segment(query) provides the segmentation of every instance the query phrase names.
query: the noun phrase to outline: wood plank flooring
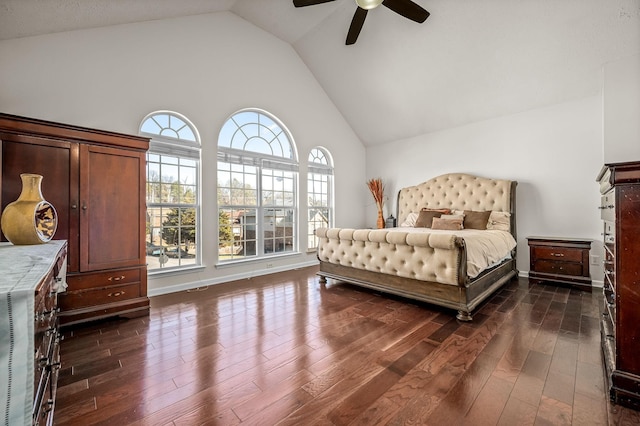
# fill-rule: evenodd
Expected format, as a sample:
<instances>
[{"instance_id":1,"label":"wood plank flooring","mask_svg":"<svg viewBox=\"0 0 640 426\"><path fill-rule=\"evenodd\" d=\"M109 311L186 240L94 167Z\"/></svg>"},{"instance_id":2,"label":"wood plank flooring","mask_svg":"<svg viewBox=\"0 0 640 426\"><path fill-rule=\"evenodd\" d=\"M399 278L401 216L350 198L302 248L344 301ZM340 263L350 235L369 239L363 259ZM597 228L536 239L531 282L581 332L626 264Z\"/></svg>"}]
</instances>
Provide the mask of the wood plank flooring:
<instances>
[{"instance_id":1,"label":"wood plank flooring","mask_svg":"<svg viewBox=\"0 0 640 426\"><path fill-rule=\"evenodd\" d=\"M314 267L152 298L150 317L99 322L64 331L61 353L62 363L55 416L55 425L389 425L613 425L640 424L640 413L609 404L605 395L598 320L601 292L588 293L564 287L531 283L526 279L515 279L483 304L470 324L457 321L453 311L388 296L331 280L325 287L319 284Z\"/></svg>"}]
</instances>

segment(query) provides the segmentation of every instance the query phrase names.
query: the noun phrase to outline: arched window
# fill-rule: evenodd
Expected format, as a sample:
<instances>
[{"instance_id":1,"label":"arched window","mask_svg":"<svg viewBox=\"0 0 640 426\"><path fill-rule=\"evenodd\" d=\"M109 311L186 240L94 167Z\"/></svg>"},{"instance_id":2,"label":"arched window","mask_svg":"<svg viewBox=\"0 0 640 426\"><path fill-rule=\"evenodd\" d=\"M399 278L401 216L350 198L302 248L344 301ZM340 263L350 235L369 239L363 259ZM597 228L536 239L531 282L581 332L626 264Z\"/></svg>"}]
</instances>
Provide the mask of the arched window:
<instances>
[{"instance_id":1,"label":"arched window","mask_svg":"<svg viewBox=\"0 0 640 426\"><path fill-rule=\"evenodd\" d=\"M308 159L308 180L307 184L308 192L308 228L307 249L312 250L316 248L318 242L315 233L316 229L322 227L329 227L333 226L333 163L329 153L326 149L319 147L311 149Z\"/></svg>"},{"instance_id":2,"label":"arched window","mask_svg":"<svg viewBox=\"0 0 640 426\"><path fill-rule=\"evenodd\" d=\"M166 269L182 268L200 264L199 247L199 184L200 138L196 128L188 119L178 113L166 111L156 111L146 116L142 121L139 133L152 138L147 156L147 211L146 246L148 268L150 272Z\"/></svg>"},{"instance_id":3,"label":"arched window","mask_svg":"<svg viewBox=\"0 0 640 426\"><path fill-rule=\"evenodd\" d=\"M224 124L219 134L218 145L217 193L219 213L219 261L224 262L270 256L297 251L297 238L296 234L298 165L295 145L289 132L279 120L265 111L254 109L246 109L233 114Z\"/></svg>"}]
</instances>

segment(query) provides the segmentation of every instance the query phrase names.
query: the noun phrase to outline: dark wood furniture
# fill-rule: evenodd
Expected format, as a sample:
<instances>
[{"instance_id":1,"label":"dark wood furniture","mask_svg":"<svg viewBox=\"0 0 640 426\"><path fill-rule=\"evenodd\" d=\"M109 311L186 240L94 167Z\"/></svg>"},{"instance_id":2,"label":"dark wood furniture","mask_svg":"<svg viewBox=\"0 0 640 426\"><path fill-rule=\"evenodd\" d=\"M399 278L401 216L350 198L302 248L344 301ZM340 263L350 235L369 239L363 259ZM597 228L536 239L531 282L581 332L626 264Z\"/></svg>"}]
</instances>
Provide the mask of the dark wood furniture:
<instances>
[{"instance_id":1,"label":"dark wood furniture","mask_svg":"<svg viewBox=\"0 0 640 426\"><path fill-rule=\"evenodd\" d=\"M145 172L149 139L141 137L79 127L4 114L0 114L2 208L18 197L20 190L20 173L27 172L43 175L42 188L43 196L57 209L59 221L55 239L67 239L69 244L68 267L68 291L60 296L60 323L66 325L117 315L129 317L148 314L147 282L145 248L146 201Z\"/></svg>"},{"instance_id":2,"label":"dark wood furniture","mask_svg":"<svg viewBox=\"0 0 640 426\"><path fill-rule=\"evenodd\" d=\"M0 265L3 275L0 279L0 311L0 335L7 336L0 347L0 370L4 375L1 394L7 396L3 419L8 424L52 425L56 398L58 376L60 367L57 294L64 281L67 246L65 241L54 241L47 244L30 246L15 246L9 243L0 243ZM26 333L30 328L28 322L33 323L32 334ZM31 303L34 309L29 313Z\"/></svg>"},{"instance_id":3,"label":"dark wood furniture","mask_svg":"<svg viewBox=\"0 0 640 426\"><path fill-rule=\"evenodd\" d=\"M626 163L605 164L597 177L602 195L600 209L603 222L604 263L604 306L601 324L602 346L609 394L612 401L636 409L640 409L640 161Z\"/></svg>"},{"instance_id":4,"label":"dark wood furniture","mask_svg":"<svg viewBox=\"0 0 640 426\"><path fill-rule=\"evenodd\" d=\"M589 254L592 241L587 239L566 238L558 237L544 237L532 236L527 238L530 252L530 267L529 278L544 281L568 284L580 287L591 292L591 280L589 268Z\"/></svg>"}]
</instances>

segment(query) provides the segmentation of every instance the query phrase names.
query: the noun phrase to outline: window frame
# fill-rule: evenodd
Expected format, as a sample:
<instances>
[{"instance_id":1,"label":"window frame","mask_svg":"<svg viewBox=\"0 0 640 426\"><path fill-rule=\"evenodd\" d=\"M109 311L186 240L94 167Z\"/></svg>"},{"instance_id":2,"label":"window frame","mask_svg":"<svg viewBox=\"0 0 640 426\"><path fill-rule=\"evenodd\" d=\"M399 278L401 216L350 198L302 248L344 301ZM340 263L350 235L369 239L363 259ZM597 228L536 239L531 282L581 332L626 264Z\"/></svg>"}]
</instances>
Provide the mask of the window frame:
<instances>
[{"instance_id":1,"label":"window frame","mask_svg":"<svg viewBox=\"0 0 640 426\"><path fill-rule=\"evenodd\" d=\"M217 265L221 266L291 255L299 254L300 240L298 233L299 219L299 168L296 145L292 135L285 125L275 116L267 111L256 108L246 108L235 112L226 119L218 136L216 199L218 214L218 248ZM233 148L235 135L242 131L243 126L257 125L259 130L261 125L259 119L262 115L278 126L288 145L286 149L276 150L276 153L288 153L290 157L282 155L273 155L274 149L269 153L246 148L251 139L263 139L258 131L258 136L240 135L245 138L244 149ZM232 202L233 178L233 167L242 168L252 167L255 171L255 204L241 204ZM231 211L232 243L230 253L221 254L222 249L220 211ZM268 210L278 210L291 213L272 217L283 218L282 236L277 235L277 225L271 237L267 237L266 219ZM265 180L269 170L282 173L282 181L290 181L290 188L285 190L266 189ZM276 200L276 193L281 193L283 201L287 195L291 197L291 204L265 204L264 194L270 191ZM233 118L247 112L257 114L258 121L240 124ZM230 138L223 145L222 138L228 136L230 121L237 127ZM240 242L242 252L251 254L235 256L236 241ZM221 173L229 173L229 177L225 182L226 186L221 186ZM247 238L249 231L248 224L255 227L253 238ZM268 253L266 241L272 240L272 251ZM256 211L254 216L241 214L250 210ZM247 171L243 171L241 180L244 186ZM230 202L224 204L221 197L228 197ZM276 245L285 247L281 250L275 250ZM256 217L253 222L244 218ZM248 242L256 244L254 250ZM221 195L221 190L228 190L225 194ZM278 135L278 140L281 146L282 141ZM240 191L248 191L246 187ZM241 235L236 240L235 235Z\"/></svg>"},{"instance_id":2,"label":"window frame","mask_svg":"<svg viewBox=\"0 0 640 426\"><path fill-rule=\"evenodd\" d=\"M334 197L335 187L333 160L329 151L325 148L321 146L316 146L310 150L308 158L307 185L307 252L312 252L316 250L318 241L315 235L315 223L312 219L311 214L311 210L317 208L310 203L312 194L316 194L313 184L318 180L313 178L316 176L326 176L326 191L319 192L320 195L326 195L326 205L319 208L327 212L327 227L334 227L334 218L335 214L334 207ZM317 158L321 158L317 155L314 155L314 151L320 152L324 161L313 161Z\"/></svg>"},{"instance_id":3,"label":"window frame","mask_svg":"<svg viewBox=\"0 0 640 426\"><path fill-rule=\"evenodd\" d=\"M147 217L148 225L154 209L158 209L162 212L166 209L170 211L178 209L178 243L174 249L161 243L158 247L153 243L154 237L149 242L149 229L145 230L145 240L153 252L147 254L147 266L149 275L170 273L202 267L201 232L201 140L197 128L187 117L174 111L161 110L148 113L141 122L139 134L150 138L150 144L147 152L146 179L147 188L151 185L167 185L162 180L162 167L172 166L177 168L179 176L182 169L194 168L193 174L194 180L193 184L186 185L174 181L169 185L194 186L194 202L186 203L181 200L177 202L157 201L150 200L147 193ZM181 225L182 215L181 211L185 211L194 210L194 233L195 257L192 258L189 252L183 250ZM156 163L160 171L159 182L149 182L150 165ZM187 138L180 137L180 133L171 125L171 118L175 118L181 122L181 129L188 127ZM155 121L161 132L155 133L143 129L150 119ZM166 127L154 120L154 117L168 116ZM150 254L152 258L157 258L160 266L151 268ZM177 163L162 162L163 157L168 159L173 158ZM164 221L157 227L162 236ZM173 131L176 136L161 134L166 131ZM158 161L150 161L154 156L158 156ZM168 248L173 249L167 254ZM165 215L161 214L160 221Z\"/></svg>"}]
</instances>

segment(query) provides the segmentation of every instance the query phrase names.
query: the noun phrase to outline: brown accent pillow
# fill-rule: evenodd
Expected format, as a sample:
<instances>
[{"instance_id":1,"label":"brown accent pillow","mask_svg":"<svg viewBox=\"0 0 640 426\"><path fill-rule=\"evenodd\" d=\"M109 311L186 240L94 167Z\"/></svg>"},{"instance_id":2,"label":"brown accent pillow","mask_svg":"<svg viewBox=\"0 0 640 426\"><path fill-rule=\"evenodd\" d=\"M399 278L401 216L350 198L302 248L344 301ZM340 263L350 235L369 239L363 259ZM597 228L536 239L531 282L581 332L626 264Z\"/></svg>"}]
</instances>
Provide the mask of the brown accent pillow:
<instances>
[{"instance_id":1,"label":"brown accent pillow","mask_svg":"<svg viewBox=\"0 0 640 426\"><path fill-rule=\"evenodd\" d=\"M465 229L477 229L486 230L489 218L491 211L476 211L464 210L464 221L463 225Z\"/></svg>"},{"instance_id":2,"label":"brown accent pillow","mask_svg":"<svg viewBox=\"0 0 640 426\"><path fill-rule=\"evenodd\" d=\"M447 209L433 209L423 208L419 213L418 217L416 220L414 227L430 228L432 224L432 219L436 217L439 218L443 214L449 214L451 210Z\"/></svg>"},{"instance_id":3,"label":"brown accent pillow","mask_svg":"<svg viewBox=\"0 0 640 426\"><path fill-rule=\"evenodd\" d=\"M463 229L463 217L448 219L446 219L435 217L432 220L432 224L431 228L435 230L459 230Z\"/></svg>"}]
</instances>

